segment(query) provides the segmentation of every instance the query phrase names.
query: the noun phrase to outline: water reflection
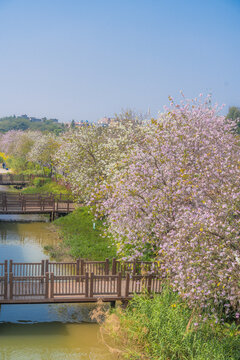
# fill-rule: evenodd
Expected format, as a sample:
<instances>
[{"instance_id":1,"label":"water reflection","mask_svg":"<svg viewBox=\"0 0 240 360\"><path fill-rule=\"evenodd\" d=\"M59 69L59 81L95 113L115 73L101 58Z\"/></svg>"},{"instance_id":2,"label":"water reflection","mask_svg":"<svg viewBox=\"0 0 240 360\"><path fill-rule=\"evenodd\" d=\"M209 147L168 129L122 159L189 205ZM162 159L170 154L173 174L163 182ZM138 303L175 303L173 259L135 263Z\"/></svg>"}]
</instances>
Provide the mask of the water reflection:
<instances>
[{"instance_id":1,"label":"water reflection","mask_svg":"<svg viewBox=\"0 0 240 360\"><path fill-rule=\"evenodd\" d=\"M73 360L77 359L86 360L110 360L112 357L108 354L98 338L98 329L96 325L86 324L66 324L52 323L48 324L42 323L43 324L21 325L4 324L0 325L0 360L53 360L64 360L69 359Z\"/></svg>"}]
</instances>

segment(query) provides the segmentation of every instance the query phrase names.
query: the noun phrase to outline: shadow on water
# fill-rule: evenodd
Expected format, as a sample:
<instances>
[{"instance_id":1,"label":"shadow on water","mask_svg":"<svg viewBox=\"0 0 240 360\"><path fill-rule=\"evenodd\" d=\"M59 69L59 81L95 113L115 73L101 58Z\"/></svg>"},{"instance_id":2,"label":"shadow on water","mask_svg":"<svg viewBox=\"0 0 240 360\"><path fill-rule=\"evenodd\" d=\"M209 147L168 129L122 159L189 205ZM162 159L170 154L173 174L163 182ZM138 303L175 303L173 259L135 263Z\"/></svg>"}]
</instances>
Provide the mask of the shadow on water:
<instances>
[{"instance_id":1,"label":"shadow on water","mask_svg":"<svg viewBox=\"0 0 240 360\"><path fill-rule=\"evenodd\" d=\"M47 323L26 324L22 324L2 323L0 325L0 338L11 336L31 337L38 336L57 336L55 335L67 336L68 332L66 327L64 323L58 322L53 322L46 324Z\"/></svg>"}]
</instances>

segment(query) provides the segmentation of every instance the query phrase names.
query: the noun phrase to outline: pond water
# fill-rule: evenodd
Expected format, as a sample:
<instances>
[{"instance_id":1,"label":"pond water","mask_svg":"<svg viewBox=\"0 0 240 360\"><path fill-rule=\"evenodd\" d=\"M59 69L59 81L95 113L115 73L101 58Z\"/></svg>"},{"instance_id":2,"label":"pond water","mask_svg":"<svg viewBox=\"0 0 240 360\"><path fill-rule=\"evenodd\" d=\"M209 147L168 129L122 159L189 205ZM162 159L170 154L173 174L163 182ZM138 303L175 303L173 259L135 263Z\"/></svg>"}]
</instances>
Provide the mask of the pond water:
<instances>
[{"instance_id":1,"label":"pond water","mask_svg":"<svg viewBox=\"0 0 240 360\"><path fill-rule=\"evenodd\" d=\"M89 314L94 305L83 304L79 305L63 304L36 304L32 305L2 305L0 311L0 360L47 360L51 359L60 360L111 360L115 358L110 354L107 349L101 341L98 325L91 322ZM50 223L42 222L44 218L26 215L22 216L0 215L0 262L11 259L21 262L36 262L48 258L47 252L44 252L44 245L53 245L57 240L57 236L51 229ZM6 189L2 187L2 191Z\"/></svg>"}]
</instances>

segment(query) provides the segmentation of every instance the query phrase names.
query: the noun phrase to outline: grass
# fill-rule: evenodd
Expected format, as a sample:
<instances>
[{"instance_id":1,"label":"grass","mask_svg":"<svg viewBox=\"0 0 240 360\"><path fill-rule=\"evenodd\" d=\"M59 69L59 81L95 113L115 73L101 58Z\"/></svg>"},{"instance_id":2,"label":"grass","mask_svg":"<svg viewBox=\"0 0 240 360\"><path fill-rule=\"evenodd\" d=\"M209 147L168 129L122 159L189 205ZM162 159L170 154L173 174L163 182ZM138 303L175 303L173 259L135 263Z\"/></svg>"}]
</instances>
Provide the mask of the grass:
<instances>
[{"instance_id":1,"label":"grass","mask_svg":"<svg viewBox=\"0 0 240 360\"><path fill-rule=\"evenodd\" d=\"M151 299L147 296L136 296L125 310L118 308L108 315L105 321L102 325L102 332L110 341L114 353L117 352L122 359L141 360L236 360L240 360L240 329L234 322L229 328L225 325L219 325L214 323L209 320L203 321L181 299L177 294L165 288L162 294Z\"/></svg>"},{"instance_id":2,"label":"grass","mask_svg":"<svg viewBox=\"0 0 240 360\"><path fill-rule=\"evenodd\" d=\"M61 237L66 250L66 253L74 258L84 258L92 260L104 260L107 258L111 259L116 256L116 248L112 245L112 241L108 238L105 238L101 236L104 230L103 224L101 220L95 220L88 207L82 207L77 209L72 213L58 219L54 222ZM62 247L60 251L63 251ZM95 224L95 230L94 227L94 222Z\"/></svg>"}]
</instances>

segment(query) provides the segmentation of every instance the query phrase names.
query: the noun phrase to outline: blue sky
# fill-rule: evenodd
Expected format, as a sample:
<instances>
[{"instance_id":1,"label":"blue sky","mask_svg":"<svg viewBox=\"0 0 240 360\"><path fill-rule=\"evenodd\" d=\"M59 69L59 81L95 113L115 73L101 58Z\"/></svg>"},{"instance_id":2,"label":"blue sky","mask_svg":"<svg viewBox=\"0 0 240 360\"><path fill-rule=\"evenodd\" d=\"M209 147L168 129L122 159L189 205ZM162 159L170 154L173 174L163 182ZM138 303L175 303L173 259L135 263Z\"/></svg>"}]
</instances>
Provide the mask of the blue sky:
<instances>
[{"instance_id":1,"label":"blue sky","mask_svg":"<svg viewBox=\"0 0 240 360\"><path fill-rule=\"evenodd\" d=\"M227 108L232 105L240 106L240 0L87 0L0 0L0 116L26 113L33 116L57 117L62 121L87 119L93 122L103 116L111 116L127 108L146 113L149 107L153 116L163 109L163 105L168 104L168 95L178 98L181 89L188 98L196 97L200 93L213 93L213 100L220 104L225 103Z\"/></svg>"}]
</instances>

